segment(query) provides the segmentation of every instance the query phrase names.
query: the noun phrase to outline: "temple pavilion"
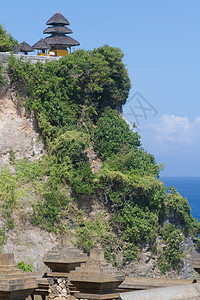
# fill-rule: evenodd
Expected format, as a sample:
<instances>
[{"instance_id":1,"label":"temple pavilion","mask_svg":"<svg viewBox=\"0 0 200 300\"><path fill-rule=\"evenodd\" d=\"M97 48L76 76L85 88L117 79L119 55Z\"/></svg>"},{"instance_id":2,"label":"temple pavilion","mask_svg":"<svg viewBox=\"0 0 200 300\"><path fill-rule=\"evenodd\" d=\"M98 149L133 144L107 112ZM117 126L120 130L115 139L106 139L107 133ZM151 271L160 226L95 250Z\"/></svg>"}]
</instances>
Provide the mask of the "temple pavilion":
<instances>
[{"instance_id":1,"label":"temple pavilion","mask_svg":"<svg viewBox=\"0 0 200 300\"><path fill-rule=\"evenodd\" d=\"M68 49L69 49L71 53L71 47L78 46L80 45L80 43L68 35L73 33L71 29L66 26L71 24L69 22L59 11L53 15L46 23L46 25L50 25L50 27L46 28L43 33L46 34L52 34L44 39L45 42L50 46L49 55L60 56L64 56L68 55Z\"/></svg>"},{"instance_id":2,"label":"temple pavilion","mask_svg":"<svg viewBox=\"0 0 200 300\"><path fill-rule=\"evenodd\" d=\"M68 49L69 49L71 53L71 47L78 46L80 45L80 43L68 35L73 33L73 31L65 25L70 25L69 21L58 11L58 12L53 15L46 23L46 25L51 25L42 32L45 34L51 34L51 35L43 39L41 39L31 47L34 49L41 50L37 55L47 56L46 55L48 48L49 50L48 56L64 56L68 55Z\"/></svg>"},{"instance_id":3,"label":"temple pavilion","mask_svg":"<svg viewBox=\"0 0 200 300\"><path fill-rule=\"evenodd\" d=\"M29 44L24 41L20 44L20 45L19 49L16 51L20 52L19 51L25 54L26 55L28 55L28 52L30 52L34 51L34 48L29 45Z\"/></svg>"}]
</instances>

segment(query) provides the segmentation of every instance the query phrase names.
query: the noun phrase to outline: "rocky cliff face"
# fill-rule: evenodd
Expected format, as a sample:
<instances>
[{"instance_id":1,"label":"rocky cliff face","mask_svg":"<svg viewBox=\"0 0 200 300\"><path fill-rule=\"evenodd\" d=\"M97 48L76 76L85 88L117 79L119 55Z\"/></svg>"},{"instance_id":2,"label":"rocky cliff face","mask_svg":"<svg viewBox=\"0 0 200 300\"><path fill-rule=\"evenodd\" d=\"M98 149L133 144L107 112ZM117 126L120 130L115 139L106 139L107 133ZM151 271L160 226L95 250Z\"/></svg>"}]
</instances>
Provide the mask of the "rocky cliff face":
<instances>
[{"instance_id":1,"label":"rocky cliff face","mask_svg":"<svg viewBox=\"0 0 200 300\"><path fill-rule=\"evenodd\" d=\"M37 132L37 125L35 120L33 117L28 118L25 114L24 108L21 107L16 99L14 92L8 89L5 95L1 96L0 101L0 170L7 165L14 172L14 167L10 163L13 154L16 160L20 160L24 158L31 160L37 160L45 151L44 146L41 140L39 140L39 135ZM45 231L32 226L27 218L21 217L19 212L17 209L15 217L15 225L14 229L6 234L6 242L2 250L2 251L7 253L12 252L15 254L16 263L22 261L33 264L36 270L44 270L45 266L42 262L42 258L44 254L58 243L56 236ZM23 211L23 215L27 210L30 215L31 213L31 206L27 203L26 207ZM4 226L4 220L0 219L0 226ZM18 210L20 207L19 203Z\"/></svg>"},{"instance_id":2,"label":"rocky cliff face","mask_svg":"<svg viewBox=\"0 0 200 300\"><path fill-rule=\"evenodd\" d=\"M13 92L8 90L5 96L0 99L0 167L4 166L5 164L9 164L11 152L13 152L15 156L16 160L22 159L26 157L31 160L38 159L44 152L44 147L42 143L39 139L38 133L36 131L36 123L33 117L28 119L25 115L24 109L20 108L18 103Z\"/></svg>"}]
</instances>

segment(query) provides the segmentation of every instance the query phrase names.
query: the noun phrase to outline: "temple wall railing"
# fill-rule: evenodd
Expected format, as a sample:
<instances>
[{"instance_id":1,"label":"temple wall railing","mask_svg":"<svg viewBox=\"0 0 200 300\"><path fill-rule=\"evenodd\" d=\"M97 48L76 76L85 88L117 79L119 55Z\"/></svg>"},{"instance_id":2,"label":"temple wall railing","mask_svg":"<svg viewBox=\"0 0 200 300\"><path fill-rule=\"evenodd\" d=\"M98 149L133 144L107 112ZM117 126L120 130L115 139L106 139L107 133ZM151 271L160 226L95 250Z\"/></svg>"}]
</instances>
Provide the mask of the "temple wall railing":
<instances>
[{"instance_id":1,"label":"temple wall railing","mask_svg":"<svg viewBox=\"0 0 200 300\"><path fill-rule=\"evenodd\" d=\"M24 61L28 62L28 61L34 64L39 61L43 63L45 63L47 61L56 61L60 59L60 57L39 56L35 55L31 55L17 54L13 54L13 56L17 59L22 59ZM0 62L1 62L3 66L7 64L8 57L11 55L10 52L0 52Z\"/></svg>"}]
</instances>

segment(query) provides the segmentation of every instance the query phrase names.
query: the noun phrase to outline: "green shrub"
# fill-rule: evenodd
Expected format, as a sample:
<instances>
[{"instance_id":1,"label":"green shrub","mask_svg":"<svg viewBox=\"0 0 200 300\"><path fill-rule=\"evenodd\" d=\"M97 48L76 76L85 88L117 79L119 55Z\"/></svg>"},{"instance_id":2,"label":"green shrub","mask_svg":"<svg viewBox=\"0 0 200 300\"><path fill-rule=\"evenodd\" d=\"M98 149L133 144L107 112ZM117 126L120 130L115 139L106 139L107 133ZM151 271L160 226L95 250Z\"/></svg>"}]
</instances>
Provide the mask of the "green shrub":
<instances>
[{"instance_id":1,"label":"green shrub","mask_svg":"<svg viewBox=\"0 0 200 300\"><path fill-rule=\"evenodd\" d=\"M83 132L73 131L67 131L56 139L52 145L51 153L55 158L56 163L59 165L64 172L62 172L63 178L65 182L69 182L76 193L92 193L94 189L93 182L94 176L93 176L89 162L84 152L87 146L89 146L89 136Z\"/></svg>"},{"instance_id":2,"label":"green shrub","mask_svg":"<svg viewBox=\"0 0 200 300\"><path fill-rule=\"evenodd\" d=\"M3 68L1 62L0 63L0 91L3 86L5 82L4 73L3 72Z\"/></svg>"},{"instance_id":3,"label":"green shrub","mask_svg":"<svg viewBox=\"0 0 200 300\"><path fill-rule=\"evenodd\" d=\"M16 40L12 37L10 33L7 33L7 32L2 24L0 24L0 52L5 52L12 51L15 44L18 44L17 40Z\"/></svg>"},{"instance_id":4,"label":"green shrub","mask_svg":"<svg viewBox=\"0 0 200 300\"><path fill-rule=\"evenodd\" d=\"M117 112L109 108L108 107L99 119L96 124L97 126L94 130L94 138L93 136L95 150L100 154L103 159L104 159L112 155L117 153L125 147L135 147L140 146L139 136L137 132L133 133L130 129L128 124L124 120L121 115L117 114Z\"/></svg>"},{"instance_id":5,"label":"green shrub","mask_svg":"<svg viewBox=\"0 0 200 300\"><path fill-rule=\"evenodd\" d=\"M166 205L168 212L168 214L172 213L173 217L173 223L177 225L181 226L182 231L186 234L195 235L193 236L198 236L200 232L200 223L191 216L191 209L188 202L187 198L183 198L176 190L176 189L172 187L167 191L169 192L166 198Z\"/></svg>"},{"instance_id":6,"label":"green shrub","mask_svg":"<svg viewBox=\"0 0 200 300\"><path fill-rule=\"evenodd\" d=\"M29 264L27 264L23 261L22 261L18 263L18 268L24 270L26 272L34 272L34 268L33 265Z\"/></svg>"},{"instance_id":7,"label":"green shrub","mask_svg":"<svg viewBox=\"0 0 200 300\"><path fill-rule=\"evenodd\" d=\"M62 226L59 226L61 222L62 216L62 211L65 211L69 203L69 198L65 196L61 193L57 191L52 190L54 191L49 191L44 193L43 195L43 199L39 200L37 204L33 205L33 219L32 217L33 224L42 225L40 224L45 225L45 226L48 230L52 232L57 231L62 231Z\"/></svg>"},{"instance_id":8,"label":"green shrub","mask_svg":"<svg viewBox=\"0 0 200 300\"><path fill-rule=\"evenodd\" d=\"M4 251L3 250L3 247L6 241L6 230L5 226L1 226L0 229L0 252Z\"/></svg>"},{"instance_id":9,"label":"green shrub","mask_svg":"<svg viewBox=\"0 0 200 300\"><path fill-rule=\"evenodd\" d=\"M77 246L89 254L90 249L101 245L104 249L104 255L107 260L112 262L117 265L117 261L116 257L117 253L116 249L118 248L116 246L117 242L116 237L113 232L109 220L105 219L102 213L99 213L94 219L94 217L89 220L85 220L81 211L80 215L76 222L76 234L77 238L75 244Z\"/></svg>"},{"instance_id":10,"label":"green shrub","mask_svg":"<svg viewBox=\"0 0 200 300\"><path fill-rule=\"evenodd\" d=\"M1 170L0 179L0 195L1 209L2 215L6 218L7 224L7 228L9 229L13 229L14 225L12 217L12 213L15 206L17 202L18 196L17 187L18 189L18 183L16 179L16 177L12 176L12 175L7 167Z\"/></svg>"},{"instance_id":11,"label":"green shrub","mask_svg":"<svg viewBox=\"0 0 200 300\"><path fill-rule=\"evenodd\" d=\"M165 225L163 229L161 231L161 235L164 241L165 245L163 250L161 254L158 259L158 266L162 273L167 273L165 272L172 270L170 269L176 270L180 270L183 264L183 260L182 260L184 256L181 250L181 244L184 240L184 236L181 231L177 229L175 225L169 223L169 224Z\"/></svg>"}]
</instances>

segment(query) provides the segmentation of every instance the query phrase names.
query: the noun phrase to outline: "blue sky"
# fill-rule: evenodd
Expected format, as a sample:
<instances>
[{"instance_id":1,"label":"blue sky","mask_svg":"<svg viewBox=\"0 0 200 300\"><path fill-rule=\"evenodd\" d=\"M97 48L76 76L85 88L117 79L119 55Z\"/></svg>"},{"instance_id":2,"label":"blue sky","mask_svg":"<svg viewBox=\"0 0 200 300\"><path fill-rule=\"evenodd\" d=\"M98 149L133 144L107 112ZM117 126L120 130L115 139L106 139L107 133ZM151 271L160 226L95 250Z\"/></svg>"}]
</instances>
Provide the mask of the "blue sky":
<instances>
[{"instance_id":1,"label":"blue sky","mask_svg":"<svg viewBox=\"0 0 200 300\"><path fill-rule=\"evenodd\" d=\"M151 1L147 0L127 0L121 1L117 0L97 1L86 0L62 1L38 1L1 1L0 21L13 36L21 42L24 40L32 45L45 35L41 34L46 27L45 23L58 9L71 23L70 27L74 32L72 37L78 40L84 49L92 49L106 44L113 46L120 47L124 53L124 59L132 84L129 101L124 108L124 115L131 125L135 121L142 138L143 147L149 152L155 155L157 162L165 164L165 169L160 176L200 176L200 51L200 0L170 0L166 1L160 0ZM139 98L133 96L138 92ZM136 120L133 114L133 110L136 115ZM147 110L142 111L141 106Z\"/></svg>"}]
</instances>

